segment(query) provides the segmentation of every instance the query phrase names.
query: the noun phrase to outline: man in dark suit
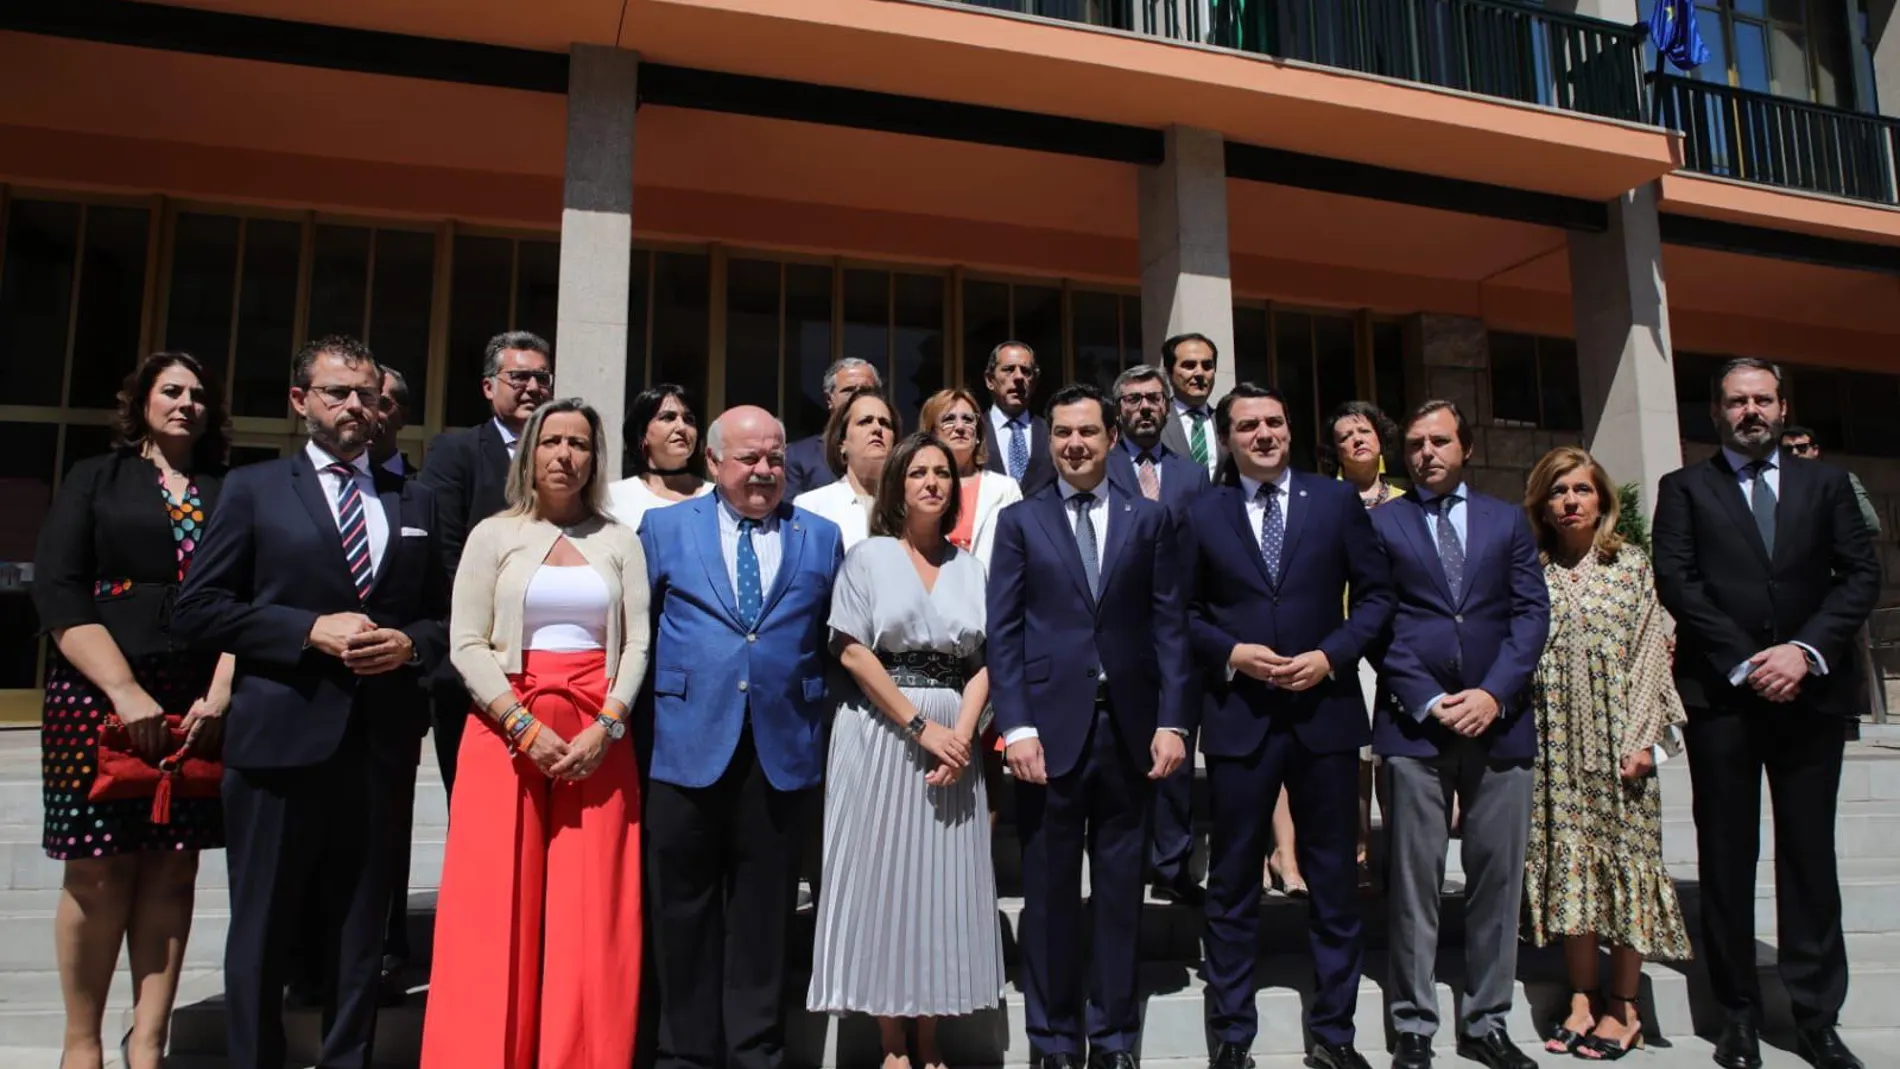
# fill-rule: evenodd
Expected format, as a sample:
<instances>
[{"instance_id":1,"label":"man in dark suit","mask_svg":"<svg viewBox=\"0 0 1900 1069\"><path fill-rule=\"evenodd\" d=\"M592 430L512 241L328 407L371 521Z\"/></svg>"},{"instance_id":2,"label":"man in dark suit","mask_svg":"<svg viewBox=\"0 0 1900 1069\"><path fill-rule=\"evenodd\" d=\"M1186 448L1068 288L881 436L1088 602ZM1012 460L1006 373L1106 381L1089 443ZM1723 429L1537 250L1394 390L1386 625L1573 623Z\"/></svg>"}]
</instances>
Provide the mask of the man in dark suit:
<instances>
[{"instance_id":1,"label":"man in dark suit","mask_svg":"<svg viewBox=\"0 0 1900 1069\"><path fill-rule=\"evenodd\" d=\"M1434 976L1441 891L1454 795L1462 809L1461 849L1466 879L1465 988L1456 1051L1493 1069L1531 1069L1534 1063L1511 1041L1505 1026L1514 995L1519 922L1537 737L1528 691L1549 631L1549 598L1535 541L1521 506L1469 491L1463 476L1472 441L1469 424L1452 401L1429 401L1414 413L1403 432L1405 459L1417 491L1369 513L1390 565L1397 604L1386 649L1374 658L1381 670L1381 696L1375 718L1373 750L1385 759L1390 845L1390 1013L1397 1040L1393 1069L1427 1069L1438 1023Z\"/></svg>"},{"instance_id":2,"label":"man in dark suit","mask_svg":"<svg viewBox=\"0 0 1900 1069\"><path fill-rule=\"evenodd\" d=\"M1193 723L1192 680L1173 522L1164 507L1114 489L1105 476L1116 434L1112 404L1095 386L1072 385L1056 393L1049 408L1056 482L999 514L987 596L988 652L996 725L1017 783L1017 817L1022 841L1024 902L1021 950L1026 1030L1041 1069L1079 1069L1085 1050L1094 1069L1133 1069L1140 1024L1137 946L1152 783L1177 772L1186 757L1185 738ZM1086 845L1090 874L1092 939L1083 939L1081 870Z\"/></svg>"},{"instance_id":3,"label":"man in dark suit","mask_svg":"<svg viewBox=\"0 0 1900 1069\"><path fill-rule=\"evenodd\" d=\"M239 660L223 748L231 917L225 959L228 1059L237 1069L280 1069L285 1057L282 999L301 925L321 919L325 1018L319 1066L353 1069L369 1065L390 891L387 828L397 804L387 770L409 727L383 713L413 699L421 677L443 657L448 601L430 491L370 466L366 452L375 425L381 373L367 347L351 338L330 337L305 345L296 358L290 404L304 419L311 439L298 455L237 469L229 478L175 608L175 625L195 646L232 652Z\"/></svg>"},{"instance_id":4,"label":"man in dark suit","mask_svg":"<svg viewBox=\"0 0 1900 1069\"><path fill-rule=\"evenodd\" d=\"M467 534L480 522L506 508L506 471L528 417L552 396L553 372L551 349L545 340L524 330L496 334L486 346L481 388L491 407L492 417L477 426L440 434L429 444L419 481L435 493L444 564L451 589ZM471 704L468 693L451 666L444 662L433 683L433 724L438 762L446 791L452 791L457 753Z\"/></svg>"},{"instance_id":5,"label":"man in dark suit","mask_svg":"<svg viewBox=\"0 0 1900 1069\"><path fill-rule=\"evenodd\" d=\"M1173 396L1163 430L1163 443L1179 455L1190 458L1205 470L1211 480L1218 480L1221 464L1225 456L1222 444L1212 425L1213 419L1210 403L1218 361L1218 351L1212 340L1199 333L1186 333L1166 339L1162 345L1163 365L1168 374Z\"/></svg>"},{"instance_id":6,"label":"man in dark suit","mask_svg":"<svg viewBox=\"0 0 1900 1069\"><path fill-rule=\"evenodd\" d=\"M1755 878L1759 852L1760 783L1765 771L1771 790L1774 825L1779 970L1792 1006L1800 1053L1820 1069L1861 1069L1835 1029L1848 984L1834 833L1845 738L1858 714L1854 636L1878 601L1881 570L1846 472L1778 449L1788 411L1779 368L1763 361L1743 359L1728 362L1711 383L1712 410L1723 448L1716 456L1666 475L1659 486L1653 544L1658 595L1679 626L1674 678L1689 715L1684 734L1692 781L1702 899L1702 955L1726 1019L1714 1060L1729 1069L1754 1069L1761 1064L1758 1033L1762 1006L1754 934Z\"/></svg>"},{"instance_id":7,"label":"man in dark suit","mask_svg":"<svg viewBox=\"0 0 1900 1069\"><path fill-rule=\"evenodd\" d=\"M1025 499L1056 481L1056 467L1050 456L1049 423L1028 411L1040 373L1033 350L1023 342L1006 341L991 351L985 368L985 383L992 400L986 423L987 442L987 469L1006 474L1017 481Z\"/></svg>"},{"instance_id":8,"label":"man in dark suit","mask_svg":"<svg viewBox=\"0 0 1900 1069\"><path fill-rule=\"evenodd\" d=\"M1114 382L1112 392L1118 407L1120 438L1109 459L1108 479L1114 487L1130 497L1140 496L1163 505L1179 527L1188 505L1209 487L1206 470L1166 448L1160 440L1169 399L1166 377L1158 368L1142 365L1124 370ZM1190 761L1197 741L1191 732L1186 742L1191 767L1156 784L1150 848L1151 894L1162 901L1199 907L1204 899L1202 889L1194 880L1188 866L1193 847L1192 800L1194 775Z\"/></svg>"},{"instance_id":9,"label":"man in dark suit","mask_svg":"<svg viewBox=\"0 0 1900 1069\"><path fill-rule=\"evenodd\" d=\"M1254 966L1257 958L1261 880L1276 800L1285 784L1295 820L1301 867L1310 891L1310 942L1317 978L1306 1021L1313 1038L1308 1064L1319 1069L1370 1069L1353 1045L1363 953L1356 875L1358 751L1372 736L1355 665L1388 624L1393 608L1389 569L1364 506L1347 483L1289 470L1291 434L1284 399L1272 390L1241 382L1217 406L1216 429L1236 467L1238 485L1218 487L1191 503L1181 530L1191 641L1204 683L1200 730L1213 815L1205 945L1209 1027L1218 1042L1211 1069L1247 1069L1257 1028Z\"/></svg>"},{"instance_id":10,"label":"man in dark suit","mask_svg":"<svg viewBox=\"0 0 1900 1069\"><path fill-rule=\"evenodd\" d=\"M833 470L826 459L821 426L820 432L791 443L785 451L784 499L789 501L805 491L822 487L838 480L843 474ZM844 357L827 367L822 380L823 398L829 414L857 388L882 389L882 382L876 367L867 361L856 357Z\"/></svg>"}]
</instances>

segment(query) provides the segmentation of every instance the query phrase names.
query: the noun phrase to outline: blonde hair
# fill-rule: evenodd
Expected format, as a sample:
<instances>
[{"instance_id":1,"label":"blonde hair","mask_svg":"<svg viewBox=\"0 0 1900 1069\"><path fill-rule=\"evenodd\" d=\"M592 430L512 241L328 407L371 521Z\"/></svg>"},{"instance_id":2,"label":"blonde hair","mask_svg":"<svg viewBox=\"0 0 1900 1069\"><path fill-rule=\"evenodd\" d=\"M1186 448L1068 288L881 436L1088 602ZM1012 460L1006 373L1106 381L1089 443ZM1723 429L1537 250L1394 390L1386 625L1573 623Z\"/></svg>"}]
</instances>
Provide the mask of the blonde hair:
<instances>
[{"instance_id":1,"label":"blonde hair","mask_svg":"<svg viewBox=\"0 0 1900 1069\"><path fill-rule=\"evenodd\" d=\"M953 387L938 391L925 401L921 408L919 431L940 438L938 423L942 416L956 403L960 401L969 405L973 414L977 416L979 424L975 430L972 464L976 470L981 471L987 463L987 446L988 434L982 419L983 407L969 389L962 387Z\"/></svg>"},{"instance_id":2,"label":"blonde hair","mask_svg":"<svg viewBox=\"0 0 1900 1069\"><path fill-rule=\"evenodd\" d=\"M557 414L578 413L587 421L593 448L590 459L588 478L581 492L582 502L593 516L611 521L612 517L605 508L606 486L603 424L597 412L580 397L549 401L534 412L520 434L514 456L508 468L506 484L507 515L533 516L538 514L538 494L535 482L536 466L534 462L535 445L548 418Z\"/></svg>"},{"instance_id":3,"label":"blonde hair","mask_svg":"<svg viewBox=\"0 0 1900 1069\"><path fill-rule=\"evenodd\" d=\"M1588 471L1599 500L1599 514L1594 537L1594 550L1600 562L1614 561L1625 542L1617 530L1620 517L1620 501L1606 470L1589 452L1577 446L1559 446L1539 460L1528 477L1524 506L1541 555L1547 560L1560 543L1559 535L1548 519L1548 500L1553 486L1561 476L1576 470Z\"/></svg>"}]
</instances>

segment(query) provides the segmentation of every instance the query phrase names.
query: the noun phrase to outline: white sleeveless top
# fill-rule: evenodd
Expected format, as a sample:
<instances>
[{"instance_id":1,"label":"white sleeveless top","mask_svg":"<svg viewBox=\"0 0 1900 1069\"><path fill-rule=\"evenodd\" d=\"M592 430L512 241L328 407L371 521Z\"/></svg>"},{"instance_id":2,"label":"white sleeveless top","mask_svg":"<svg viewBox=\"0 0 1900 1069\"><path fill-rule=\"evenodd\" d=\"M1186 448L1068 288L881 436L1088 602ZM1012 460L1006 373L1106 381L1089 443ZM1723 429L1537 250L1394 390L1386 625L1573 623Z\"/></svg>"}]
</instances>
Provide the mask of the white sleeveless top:
<instances>
[{"instance_id":1,"label":"white sleeveless top","mask_svg":"<svg viewBox=\"0 0 1900 1069\"><path fill-rule=\"evenodd\" d=\"M523 649L553 652L578 652L604 649L610 594L606 581L590 565L556 566L542 564L531 577L525 592L523 614Z\"/></svg>"}]
</instances>

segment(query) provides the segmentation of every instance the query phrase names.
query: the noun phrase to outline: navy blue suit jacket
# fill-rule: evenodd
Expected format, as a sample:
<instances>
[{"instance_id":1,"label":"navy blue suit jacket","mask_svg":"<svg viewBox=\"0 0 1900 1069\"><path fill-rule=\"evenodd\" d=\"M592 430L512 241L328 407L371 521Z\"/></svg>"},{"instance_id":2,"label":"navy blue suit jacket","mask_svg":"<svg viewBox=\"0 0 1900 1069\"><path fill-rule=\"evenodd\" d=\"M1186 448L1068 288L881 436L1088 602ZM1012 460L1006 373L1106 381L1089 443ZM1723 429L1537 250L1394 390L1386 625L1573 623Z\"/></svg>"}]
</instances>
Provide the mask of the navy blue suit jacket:
<instances>
[{"instance_id":1,"label":"navy blue suit jacket","mask_svg":"<svg viewBox=\"0 0 1900 1069\"><path fill-rule=\"evenodd\" d=\"M225 764L238 769L293 768L320 764L336 753L359 697L382 702L377 709L394 709L413 702L419 681L443 659L447 644L448 592L432 491L428 487L372 466L374 485L388 523L388 543L367 602L359 600L319 475L301 450L293 456L241 467L229 473L174 610L174 626L192 645L237 655L237 668L225 730ZM339 660L304 646L319 615L362 611L379 626L400 629L412 640L420 664L377 676L358 677ZM372 730L403 731L402 718L370 715Z\"/></svg>"},{"instance_id":2,"label":"navy blue suit jacket","mask_svg":"<svg viewBox=\"0 0 1900 1069\"><path fill-rule=\"evenodd\" d=\"M822 435L813 435L790 443L785 450L784 485L783 500L789 502L799 494L837 481L839 474L833 471L826 460Z\"/></svg>"},{"instance_id":3,"label":"navy blue suit jacket","mask_svg":"<svg viewBox=\"0 0 1900 1069\"><path fill-rule=\"evenodd\" d=\"M1371 741L1370 726L1355 666L1391 621L1395 602L1387 560L1364 506L1348 484L1295 471L1291 477L1282 563L1277 581L1269 577L1241 487L1223 485L1190 504L1181 539L1189 596L1190 637L1204 681L1200 749L1211 757L1245 757L1260 749L1274 721L1287 724L1308 751L1327 754L1355 750ZM1238 673L1228 682L1228 662L1236 644L1262 644L1287 657L1322 650L1332 665L1332 674L1308 691L1293 693Z\"/></svg>"},{"instance_id":4,"label":"navy blue suit jacket","mask_svg":"<svg viewBox=\"0 0 1900 1069\"><path fill-rule=\"evenodd\" d=\"M1047 774L1060 777L1078 766L1092 724L1099 677L1106 668L1111 706L1132 759L1144 770L1151 766L1150 744L1157 728L1193 728L1192 673L1173 521L1162 506L1116 490L1105 480L1109 514L1099 570L1100 599L1092 596L1057 484L999 513L987 591L987 658L997 730L1005 735L1019 727L1034 726L1042 743Z\"/></svg>"},{"instance_id":5,"label":"navy blue suit jacket","mask_svg":"<svg viewBox=\"0 0 1900 1069\"><path fill-rule=\"evenodd\" d=\"M1154 451L1159 457L1161 504L1166 508L1178 526L1182 523L1188 505L1211 486L1205 467L1158 444ZM1142 496L1134 456L1127 451L1125 443L1119 442L1110 454L1108 472L1109 478L1116 488L1133 497Z\"/></svg>"},{"instance_id":6,"label":"navy blue suit jacket","mask_svg":"<svg viewBox=\"0 0 1900 1069\"><path fill-rule=\"evenodd\" d=\"M1542 567L1529 523L1520 506L1474 492L1466 503L1465 583L1461 598L1453 601L1438 555L1433 518L1417 495L1408 494L1370 511L1371 520L1390 561L1397 602L1388 645L1375 661L1381 671L1381 699L1376 713L1374 751L1382 755L1432 756L1456 737L1433 717L1416 718L1423 706L1436 696L1478 687L1500 702L1501 716L1481 739L1496 758L1529 759L1536 750L1536 727L1527 695L1549 631L1549 600Z\"/></svg>"}]
</instances>

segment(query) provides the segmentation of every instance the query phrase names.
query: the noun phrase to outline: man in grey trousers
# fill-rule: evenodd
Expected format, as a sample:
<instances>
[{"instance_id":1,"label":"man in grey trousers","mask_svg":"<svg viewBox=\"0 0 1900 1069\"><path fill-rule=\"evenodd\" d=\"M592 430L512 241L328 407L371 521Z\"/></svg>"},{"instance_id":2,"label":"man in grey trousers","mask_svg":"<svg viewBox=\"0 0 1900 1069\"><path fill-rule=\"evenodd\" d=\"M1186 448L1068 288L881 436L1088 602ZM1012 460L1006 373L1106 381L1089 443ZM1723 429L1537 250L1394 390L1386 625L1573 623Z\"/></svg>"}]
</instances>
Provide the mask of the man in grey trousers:
<instances>
[{"instance_id":1,"label":"man in grey trousers","mask_svg":"<svg viewBox=\"0 0 1900 1069\"><path fill-rule=\"evenodd\" d=\"M1438 1018L1434 978L1442 884L1454 796L1462 808L1462 857L1466 877L1466 989L1457 1028L1457 1053L1494 1069L1532 1069L1534 1063L1512 1042L1505 1027L1514 993L1518 925L1531 805L1536 726L1527 693L1549 631L1549 600L1536 545L1521 507L1469 490L1462 474L1473 442L1469 424L1454 403L1436 400L1420 407L1405 427L1403 452L1417 491L1369 513L1390 561L1397 602L1388 648L1374 658L1382 678L1372 747L1385 761L1390 849L1390 1010L1397 1039L1393 1069L1429 1069Z\"/></svg>"}]
</instances>

